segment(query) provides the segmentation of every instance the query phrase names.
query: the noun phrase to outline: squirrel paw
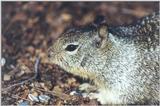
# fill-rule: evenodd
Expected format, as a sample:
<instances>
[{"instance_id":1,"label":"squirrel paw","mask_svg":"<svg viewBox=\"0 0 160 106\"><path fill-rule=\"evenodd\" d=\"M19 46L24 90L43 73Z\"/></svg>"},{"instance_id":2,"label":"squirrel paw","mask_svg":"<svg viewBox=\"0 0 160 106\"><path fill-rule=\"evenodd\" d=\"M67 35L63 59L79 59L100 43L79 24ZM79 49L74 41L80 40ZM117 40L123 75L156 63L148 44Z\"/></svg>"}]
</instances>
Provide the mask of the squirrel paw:
<instances>
[{"instance_id":1,"label":"squirrel paw","mask_svg":"<svg viewBox=\"0 0 160 106\"><path fill-rule=\"evenodd\" d=\"M90 93L89 96L90 99L97 99L97 102L98 100L101 104L105 104L106 102L106 101L103 96L99 93Z\"/></svg>"},{"instance_id":2,"label":"squirrel paw","mask_svg":"<svg viewBox=\"0 0 160 106\"><path fill-rule=\"evenodd\" d=\"M97 87L92 85L88 83L84 83L80 85L79 88L80 91L84 91L89 93L90 92L98 90L97 89Z\"/></svg>"},{"instance_id":3,"label":"squirrel paw","mask_svg":"<svg viewBox=\"0 0 160 106\"><path fill-rule=\"evenodd\" d=\"M99 92L97 87L88 83L84 83L80 85L79 88L80 91L84 91L84 93L82 93L82 95L84 98L89 97L91 99L97 99L97 102L98 100L101 104L105 104L106 103L105 92Z\"/></svg>"},{"instance_id":4,"label":"squirrel paw","mask_svg":"<svg viewBox=\"0 0 160 106\"><path fill-rule=\"evenodd\" d=\"M84 98L89 97L89 99L97 99L98 94L96 93L90 92L92 93L82 93L82 95Z\"/></svg>"},{"instance_id":5,"label":"squirrel paw","mask_svg":"<svg viewBox=\"0 0 160 106\"><path fill-rule=\"evenodd\" d=\"M98 100L101 104L105 104L106 102L105 97L103 96L99 93L89 93L88 95L84 94L83 93L83 97L89 97L91 99L97 99L97 102Z\"/></svg>"}]
</instances>

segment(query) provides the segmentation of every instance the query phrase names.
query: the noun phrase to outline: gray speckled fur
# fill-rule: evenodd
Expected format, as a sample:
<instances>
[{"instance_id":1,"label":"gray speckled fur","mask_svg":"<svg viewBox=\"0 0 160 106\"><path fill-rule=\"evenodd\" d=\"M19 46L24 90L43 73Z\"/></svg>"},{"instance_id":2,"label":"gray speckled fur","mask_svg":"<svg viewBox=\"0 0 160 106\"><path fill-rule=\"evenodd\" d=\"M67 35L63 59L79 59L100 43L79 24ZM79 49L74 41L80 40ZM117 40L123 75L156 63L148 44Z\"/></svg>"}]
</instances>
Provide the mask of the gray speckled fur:
<instances>
[{"instance_id":1,"label":"gray speckled fur","mask_svg":"<svg viewBox=\"0 0 160 106\"><path fill-rule=\"evenodd\" d=\"M95 27L88 29L86 27L79 29L71 30L65 33L55 42L53 46L51 46L49 50L50 58L51 62L59 65L67 71L71 73L94 81L95 85L98 89L99 93L94 95L102 104L159 104L160 100L159 96L160 90L159 85L160 69L159 64L160 66L159 58L160 54L159 37L159 14L157 13L141 19L137 22L126 26L110 27L108 28L108 32L106 44L103 48L96 48L96 41L98 36L97 29ZM79 45L78 49L72 53L69 53L64 50L65 45L71 44L75 43Z\"/></svg>"}]
</instances>

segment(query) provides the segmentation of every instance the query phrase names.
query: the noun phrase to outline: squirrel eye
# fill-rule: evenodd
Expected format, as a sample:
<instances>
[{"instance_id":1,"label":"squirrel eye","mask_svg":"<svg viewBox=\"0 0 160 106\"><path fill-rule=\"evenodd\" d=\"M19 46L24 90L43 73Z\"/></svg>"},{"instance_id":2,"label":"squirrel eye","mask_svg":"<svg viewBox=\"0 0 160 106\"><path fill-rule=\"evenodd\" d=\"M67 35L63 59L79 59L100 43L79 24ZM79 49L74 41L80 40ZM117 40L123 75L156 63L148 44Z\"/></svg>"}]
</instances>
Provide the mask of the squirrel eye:
<instances>
[{"instance_id":1,"label":"squirrel eye","mask_svg":"<svg viewBox=\"0 0 160 106\"><path fill-rule=\"evenodd\" d=\"M67 51L73 51L77 49L78 45L71 44L69 45L64 49Z\"/></svg>"}]
</instances>

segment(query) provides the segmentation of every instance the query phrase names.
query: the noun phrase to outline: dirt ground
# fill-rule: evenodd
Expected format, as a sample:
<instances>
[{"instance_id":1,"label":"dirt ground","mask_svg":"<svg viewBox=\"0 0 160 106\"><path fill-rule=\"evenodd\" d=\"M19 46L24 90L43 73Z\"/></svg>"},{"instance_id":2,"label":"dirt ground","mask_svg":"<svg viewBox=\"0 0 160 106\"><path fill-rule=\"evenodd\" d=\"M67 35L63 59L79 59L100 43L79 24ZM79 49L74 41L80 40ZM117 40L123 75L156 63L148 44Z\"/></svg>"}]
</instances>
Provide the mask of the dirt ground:
<instances>
[{"instance_id":1,"label":"dirt ground","mask_svg":"<svg viewBox=\"0 0 160 106\"><path fill-rule=\"evenodd\" d=\"M80 78L65 72L61 68L56 65L49 63L47 59L47 49L55 40L67 27L75 25L80 26L85 25L90 23L94 20L97 15L103 15L106 17L108 25L112 25L112 26L128 24L135 21L139 18L158 10L159 2L2 2L2 34L1 38L2 44L2 54L1 63L3 63L1 67L2 69L2 99L2 105L43 105L71 105L96 105L101 104L95 100L91 100L88 98L83 98L79 92L78 94L78 86L84 81ZM41 57L40 58L40 62L38 66L38 71L36 74L35 61L38 60L37 56Z\"/></svg>"}]
</instances>

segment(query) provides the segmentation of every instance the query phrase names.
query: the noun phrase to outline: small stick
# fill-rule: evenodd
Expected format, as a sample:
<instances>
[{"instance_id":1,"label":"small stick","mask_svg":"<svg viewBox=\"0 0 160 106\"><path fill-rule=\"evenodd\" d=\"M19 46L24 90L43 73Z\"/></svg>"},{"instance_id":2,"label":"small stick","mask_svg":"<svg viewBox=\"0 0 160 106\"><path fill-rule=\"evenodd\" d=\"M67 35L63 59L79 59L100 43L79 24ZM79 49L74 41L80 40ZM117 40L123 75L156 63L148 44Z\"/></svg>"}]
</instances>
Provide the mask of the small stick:
<instances>
[{"instance_id":1,"label":"small stick","mask_svg":"<svg viewBox=\"0 0 160 106\"><path fill-rule=\"evenodd\" d=\"M13 95L10 97L17 99L22 99L27 101L32 102L31 100L23 98L17 95Z\"/></svg>"},{"instance_id":2,"label":"small stick","mask_svg":"<svg viewBox=\"0 0 160 106\"><path fill-rule=\"evenodd\" d=\"M37 56L36 61L34 67L35 68L35 72L34 76L29 79L23 81L19 83L17 83L5 88L2 88L2 91L6 91L12 88L13 87L17 86L22 85L27 82L30 81L31 81L37 78L38 74L38 67L40 60L39 56L38 58Z\"/></svg>"}]
</instances>

